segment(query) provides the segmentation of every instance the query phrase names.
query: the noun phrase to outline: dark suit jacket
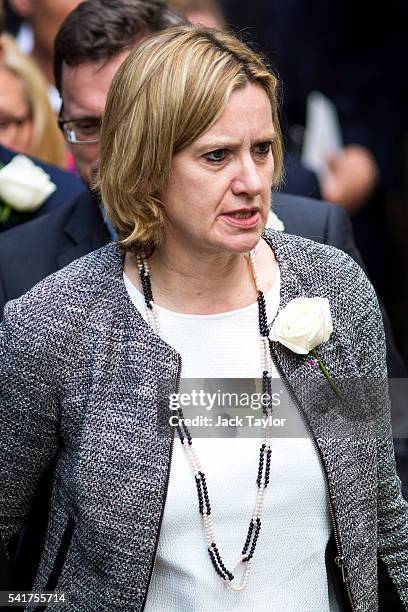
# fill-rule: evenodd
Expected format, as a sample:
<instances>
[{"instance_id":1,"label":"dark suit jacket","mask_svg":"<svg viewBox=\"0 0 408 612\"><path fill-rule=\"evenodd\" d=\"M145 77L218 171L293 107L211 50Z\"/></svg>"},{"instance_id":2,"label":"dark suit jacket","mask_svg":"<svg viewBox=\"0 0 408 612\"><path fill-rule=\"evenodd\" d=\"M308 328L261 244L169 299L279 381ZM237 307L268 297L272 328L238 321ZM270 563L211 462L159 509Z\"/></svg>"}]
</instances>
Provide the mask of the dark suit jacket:
<instances>
[{"instance_id":1,"label":"dark suit jacket","mask_svg":"<svg viewBox=\"0 0 408 612\"><path fill-rule=\"evenodd\" d=\"M3 234L0 240L0 319L6 301L20 296L43 278L89 252L107 243L111 239L100 212L98 203L87 190L77 200ZM287 232L310 238L322 243L333 245L345 251L361 264L361 259L354 243L350 221L343 209L320 201L276 192L273 196L273 209L283 222ZM19 580L13 583L14 588L31 588L42 545L42 539L46 527L48 502L44 504L44 499L48 499L50 474L44 480L33 503L33 510L29 519L26 535L27 544L21 547L13 573ZM405 370L393 343L392 334L386 315L385 322L388 346L388 367L393 376L404 376Z\"/></svg>"},{"instance_id":2,"label":"dark suit jacket","mask_svg":"<svg viewBox=\"0 0 408 612\"><path fill-rule=\"evenodd\" d=\"M50 180L55 183L57 187L56 191L50 196L38 210L31 214L29 218L35 218L53 210L63 204L71 201L77 197L85 188L84 184L76 177L72 174L51 165L32 159L39 166L50 176ZM4 165L10 162L17 153L0 146L0 164ZM0 232L7 230L16 225L12 220L4 224L0 224Z\"/></svg>"},{"instance_id":3,"label":"dark suit jacket","mask_svg":"<svg viewBox=\"0 0 408 612\"><path fill-rule=\"evenodd\" d=\"M67 265L72 261L109 242L109 235L96 202L89 191L85 190L77 199L61 206L56 210L16 227L0 236L0 320L5 302L21 295L42 279Z\"/></svg>"}]
</instances>

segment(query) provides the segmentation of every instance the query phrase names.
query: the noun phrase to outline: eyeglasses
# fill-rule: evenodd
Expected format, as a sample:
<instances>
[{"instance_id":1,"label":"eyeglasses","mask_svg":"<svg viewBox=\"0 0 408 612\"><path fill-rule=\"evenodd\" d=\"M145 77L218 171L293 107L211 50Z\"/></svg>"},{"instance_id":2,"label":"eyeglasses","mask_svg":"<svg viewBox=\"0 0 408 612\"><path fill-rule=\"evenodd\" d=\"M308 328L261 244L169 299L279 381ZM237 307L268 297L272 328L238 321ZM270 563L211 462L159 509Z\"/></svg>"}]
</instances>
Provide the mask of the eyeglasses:
<instances>
[{"instance_id":1,"label":"eyeglasses","mask_svg":"<svg viewBox=\"0 0 408 612\"><path fill-rule=\"evenodd\" d=\"M17 117L9 115L0 116L0 140L3 144L7 144L12 143L15 139L17 135L18 129L27 121L31 119L31 113L27 113L27 114L21 117Z\"/></svg>"},{"instance_id":2,"label":"eyeglasses","mask_svg":"<svg viewBox=\"0 0 408 612\"><path fill-rule=\"evenodd\" d=\"M99 141L101 125L102 119L97 117L83 117L83 118L72 120L65 120L59 119L58 124L64 135L66 141L71 144L97 144Z\"/></svg>"}]
</instances>

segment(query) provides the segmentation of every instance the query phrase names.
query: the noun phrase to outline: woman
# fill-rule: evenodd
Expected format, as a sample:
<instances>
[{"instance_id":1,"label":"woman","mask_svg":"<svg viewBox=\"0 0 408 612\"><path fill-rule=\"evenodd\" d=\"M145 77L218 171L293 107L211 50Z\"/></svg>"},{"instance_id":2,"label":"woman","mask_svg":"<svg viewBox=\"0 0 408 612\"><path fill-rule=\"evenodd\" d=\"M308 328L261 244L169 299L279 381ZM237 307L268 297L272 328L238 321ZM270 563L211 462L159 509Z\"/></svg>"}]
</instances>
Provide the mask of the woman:
<instances>
[{"instance_id":1,"label":"woman","mask_svg":"<svg viewBox=\"0 0 408 612\"><path fill-rule=\"evenodd\" d=\"M338 250L264 229L268 216L271 186L280 179L282 154L277 109L276 80L257 55L229 34L185 25L147 38L119 69L110 91L101 136L100 186L106 212L120 240L71 264L7 306L0 334L2 365L0 447L0 533L7 544L23 523L40 476L56 456L56 464L47 539L34 590L66 592L72 610L296 610L378 610L377 560L385 567L397 591L401 610L408 609L408 538L407 511L396 475L384 389L371 386L361 389L356 379L385 376L384 339L376 297L361 268ZM271 417L271 391L281 383L290 393L289 413L300 413L299 441L270 439L270 427L262 431L265 441L239 436L231 440L193 437L179 410L177 437L170 436L168 398L177 400L183 378L261 378L266 398L265 415ZM313 299L313 333L294 337L285 333L294 323L281 321L299 297ZM348 393L340 378L352 379L362 398L351 413L342 407ZM379 435L355 435L367 407L376 418ZM276 340L267 340L271 323Z\"/></svg>"},{"instance_id":2,"label":"woman","mask_svg":"<svg viewBox=\"0 0 408 612\"><path fill-rule=\"evenodd\" d=\"M4 62L0 75L0 143L21 153L33 156L43 161L64 168L67 156L63 137L59 131L55 115L48 100L46 83L40 71L32 60L19 50L11 36L3 33L2 42L4 53Z\"/></svg>"}]
</instances>

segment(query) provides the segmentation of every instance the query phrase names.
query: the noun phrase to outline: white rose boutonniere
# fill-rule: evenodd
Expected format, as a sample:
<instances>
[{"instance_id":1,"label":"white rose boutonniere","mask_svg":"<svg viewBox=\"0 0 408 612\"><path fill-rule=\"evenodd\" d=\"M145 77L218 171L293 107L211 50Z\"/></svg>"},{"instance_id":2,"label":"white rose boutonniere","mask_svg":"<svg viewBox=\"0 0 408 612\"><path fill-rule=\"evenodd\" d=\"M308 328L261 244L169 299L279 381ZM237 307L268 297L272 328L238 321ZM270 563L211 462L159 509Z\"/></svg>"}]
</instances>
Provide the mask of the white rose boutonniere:
<instances>
[{"instance_id":1,"label":"white rose boutonniere","mask_svg":"<svg viewBox=\"0 0 408 612\"><path fill-rule=\"evenodd\" d=\"M290 301L278 314L271 328L270 339L278 342L297 354L302 355L311 354L330 383L337 396L341 399L341 395L331 378L325 365L316 351L316 347L328 340L333 332L333 326L331 317L329 301L325 298L296 298Z\"/></svg>"},{"instance_id":2,"label":"white rose boutonniere","mask_svg":"<svg viewBox=\"0 0 408 612\"><path fill-rule=\"evenodd\" d=\"M0 221L4 222L8 220L12 210L22 213L35 212L56 189L56 185L51 181L48 175L42 168L33 163L30 159L23 155L16 155L11 162L4 166L0 170L0 196L1 204Z\"/></svg>"},{"instance_id":3,"label":"white rose boutonniere","mask_svg":"<svg viewBox=\"0 0 408 612\"><path fill-rule=\"evenodd\" d=\"M274 229L276 231L284 231L285 227L282 221L276 214L273 210L270 210L269 213L266 225L266 228Z\"/></svg>"},{"instance_id":4,"label":"white rose boutonniere","mask_svg":"<svg viewBox=\"0 0 408 612\"><path fill-rule=\"evenodd\" d=\"M298 354L307 354L313 350L317 346L328 340L333 330L329 303L326 298L297 298L290 301L285 308L282 309L276 318L271 330L271 339L276 340L292 351Z\"/></svg>"}]
</instances>

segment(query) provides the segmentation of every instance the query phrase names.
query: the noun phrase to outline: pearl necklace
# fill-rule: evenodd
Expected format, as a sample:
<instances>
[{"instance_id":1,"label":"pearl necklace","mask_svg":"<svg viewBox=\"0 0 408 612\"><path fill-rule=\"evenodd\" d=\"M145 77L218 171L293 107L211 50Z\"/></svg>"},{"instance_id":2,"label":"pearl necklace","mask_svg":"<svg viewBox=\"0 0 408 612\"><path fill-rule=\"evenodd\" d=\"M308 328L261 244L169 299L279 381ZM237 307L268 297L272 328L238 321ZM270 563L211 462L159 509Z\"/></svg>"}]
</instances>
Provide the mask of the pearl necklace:
<instances>
[{"instance_id":1,"label":"pearl necklace","mask_svg":"<svg viewBox=\"0 0 408 612\"><path fill-rule=\"evenodd\" d=\"M271 456L271 436L272 398L271 380L272 374L272 362L269 347L268 330L264 295L261 289L256 266L254 249L249 254L251 269L258 294L258 306L262 379L262 393L268 394L269 404L263 407L263 411L268 420L268 424L259 454L258 472L256 481L258 489L254 509L241 555L232 572L225 567L218 549L212 519L212 513L206 479L197 453L193 445L191 435L184 422L184 418L181 408L178 409L178 422L177 429L182 445L191 464L196 484L200 512L202 516L206 541L210 558L216 572L229 588L234 591L240 591L244 589L248 581L252 565L252 561L261 527L261 517L263 508L265 491L269 483ZM151 288L149 268L145 257L139 257L137 263L144 296L148 321L155 333L161 337L159 319ZM239 584L235 584L236 572L241 565L242 572Z\"/></svg>"}]
</instances>

